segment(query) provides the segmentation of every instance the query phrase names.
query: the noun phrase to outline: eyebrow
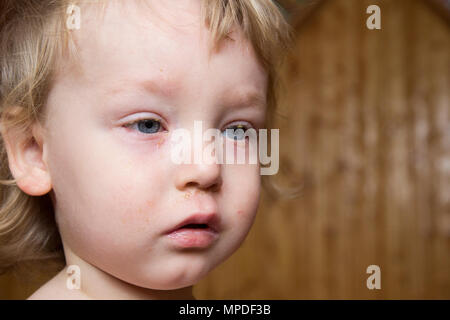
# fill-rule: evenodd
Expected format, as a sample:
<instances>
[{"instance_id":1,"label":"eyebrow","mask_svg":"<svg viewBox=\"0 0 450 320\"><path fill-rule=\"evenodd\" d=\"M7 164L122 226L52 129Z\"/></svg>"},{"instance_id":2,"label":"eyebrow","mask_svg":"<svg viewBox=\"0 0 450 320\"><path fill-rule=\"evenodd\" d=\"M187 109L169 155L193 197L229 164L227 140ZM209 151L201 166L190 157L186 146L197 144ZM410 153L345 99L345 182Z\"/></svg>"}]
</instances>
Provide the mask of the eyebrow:
<instances>
[{"instance_id":1,"label":"eyebrow","mask_svg":"<svg viewBox=\"0 0 450 320\"><path fill-rule=\"evenodd\" d=\"M136 81L130 80L124 81L127 85L113 88L109 93L116 94L126 92L131 88L142 90L147 93L151 93L166 98L175 98L180 91L181 87L181 83L171 80L164 80L160 78L149 79ZM231 108L232 109L245 107L260 108L264 109L267 105L267 99L261 92L253 88L249 89L244 89L240 87L237 89L235 88L225 91L221 98L223 102L221 104L222 106Z\"/></svg>"},{"instance_id":2,"label":"eyebrow","mask_svg":"<svg viewBox=\"0 0 450 320\"><path fill-rule=\"evenodd\" d=\"M160 96L169 98L174 97L179 90L180 86L174 82L167 80L163 80L160 78L152 78L154 79L140 80L128 79L122 81L117 85L108 90L108 93L115 95L116 94L121 94L124 92L128 92L131 90L141 90L146 93L151 93Z\"/></svg>"},{"instance_id":3,"label":"eyebrow","mask_svg":"<svg viewBox=\"0 0 450 320\"><path fill-rule=\"evenodd\" d=\"M179 92L181 87L178 83L168 80L163 80L158 78L154 79L146 80L138 82L137 87L144 89L147 92L172 98L176 96L177 92Z\"/></svg>"},{"instance_id":4,"label":"eyebrow","mask_svg":"<svg viewBox=\"0 0 450 320\"><path fill-rule=\"evenodd\" d=\"M232 91L228 91L224 98L224 105L233 108L245 107L266 108L267 104L266 98L258 91L253 89L251 90L238 90Z\"/></svg>"}]
</instances>

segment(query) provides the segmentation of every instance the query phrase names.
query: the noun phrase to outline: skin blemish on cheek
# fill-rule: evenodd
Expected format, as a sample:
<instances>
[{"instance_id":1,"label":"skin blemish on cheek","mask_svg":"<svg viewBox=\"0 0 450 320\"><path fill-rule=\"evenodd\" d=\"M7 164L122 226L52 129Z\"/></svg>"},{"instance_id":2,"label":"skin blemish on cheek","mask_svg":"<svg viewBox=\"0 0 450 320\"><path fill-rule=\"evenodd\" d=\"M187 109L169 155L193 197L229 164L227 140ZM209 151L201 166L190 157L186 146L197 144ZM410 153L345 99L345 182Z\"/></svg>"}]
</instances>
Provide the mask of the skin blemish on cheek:
<instances>
[{"instance_id":1,"label":"skin blemish on cheek","mask_svg":"<svg viewBox=\"0 0 450 320\"><path fill-rule=\"evenodd\" d=\"M244 211L242 210L238 210L237 213L238 216L242 216L244 213Z\"/></svg>"},{"instance_id":2,"label":"skin blemish on cheek","mask_svg":"<svg viewBox=\"0 0 450 320\"><path fill-rule=\"evenodd\" d=\"M158 150L164 142L165 140L165 139L163 136L162 139L161 137L157 143L156 142L157 148Z\"/></svg>"},{"instance_id":3,"label":"skin blemish on cheek","mask_svg":"<svg viewBox=\"0 0 450 320\"><path fill-rule=\"evenodd\" d=\"M191 191L190 193L189 191L185 193L184 197L185 199L189 199L191 196Z\"/></svg>"}]
</instances>

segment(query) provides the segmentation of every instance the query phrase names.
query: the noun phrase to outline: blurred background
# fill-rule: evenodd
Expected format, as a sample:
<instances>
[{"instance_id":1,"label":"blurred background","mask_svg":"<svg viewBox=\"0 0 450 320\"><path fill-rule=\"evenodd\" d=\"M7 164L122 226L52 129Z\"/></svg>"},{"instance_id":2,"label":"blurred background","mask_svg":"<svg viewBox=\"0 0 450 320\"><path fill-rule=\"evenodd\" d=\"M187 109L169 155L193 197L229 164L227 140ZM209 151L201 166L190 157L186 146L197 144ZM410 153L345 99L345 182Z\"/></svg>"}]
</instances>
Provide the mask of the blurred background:
<instances>
[{"instance_id":1,"label":"blurred background","mask_svg":"<svg viewBox=\"0 0 450 320\"><path fill-rule=\"evenodd\" d=\"M201 299L450 299L450 0L278 0L295 31L295 46L282 68L282 82L285 87L277 126L280 130L280 157L282 166L276 178L280 185L301 187L299 196L291 199L275 198L268 192L263 193L259 212L254 225L243 245L235 254L195 286L194 295ZM45 279L29 284L9 275L0 277L0 299L23 299L32 293ZM368 30L365 22L371 14L365 13L369 5L378 5L381 11L381 29ZM381 272L381 288L369 290L366 285L368 265L379 265Z\"/></svg>"}]
</instances>

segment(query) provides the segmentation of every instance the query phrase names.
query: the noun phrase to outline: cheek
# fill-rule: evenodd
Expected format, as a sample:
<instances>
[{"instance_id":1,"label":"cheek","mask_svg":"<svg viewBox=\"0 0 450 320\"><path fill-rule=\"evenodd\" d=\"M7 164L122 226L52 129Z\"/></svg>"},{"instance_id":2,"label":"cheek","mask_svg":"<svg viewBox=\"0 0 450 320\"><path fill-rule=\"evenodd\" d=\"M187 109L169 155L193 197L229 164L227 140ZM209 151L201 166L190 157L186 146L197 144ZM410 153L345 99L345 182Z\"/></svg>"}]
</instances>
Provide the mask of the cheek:
<instances>
[{"instance_id":1,"label":"cheek","mask_svg":"<svg viewBox=\"0 0 450 320\"><path fill-rule=\"evenodd\" d=\"M256 214L259 204L261 183L259 171L259 166L255 165L251 165L226 167L229 169L225 178L226 182L226 186L224 192L226 196L225 202L229 206L228 210L232 215L230 218L237 223L244 225L251 225Z\"/></svg>"},{"instance_id":2,"label":"cheek","mask_svg":"<svg viewBox=\"0 0 450 320\"><path fill-rule=\"evenodd\" d=\"M224 232L226 235L222 243L225 256L231 255L234 251L238 249L248 234L253 224L258 209L260 194L260 181L259 168L255 168L256 166L247 165L243 166L237 165L232 166L226 166L223 172L224 177L223 192L224 198L220 200L223 205L222 210L224 221Z\"/></svg>"},{"instance_id":3,"label":"cheek","mask_svg":"<svg viewBox=\"0 0 450 320\"><path fill-rule=\"evenodd\" d=\"M130 237L137 237L141 234L151 234L153 228L157 227L157 223L159 216L158 199L162 198L161 189L161 184L163 180L152 172L151 174L141 178L133 179L132 183L129 181L123 184L121 188L115 192L115 197L109 206L111 211L114 215L114 221L111 221L111 225L119 229ZM152 181L152 185L149 185L148 181ZM112 217L104 217L107 219Z\"/></svg>"},{"instance_id":4,"label":"cheek","mask_svg":"<svg viewBox=\"0 0 450 320\"><path fill-rule=\"evenodd\" d=\"M152 220L152 213L154 209L153 201L147 200L146 202L140 205L136 205L131 208L129 208L122 210L119 218L121 225L125 227L131 227L137 229L135 230L143 231L147 228L145 227L150 224ZM126 203L124 207L126 208Z\"/></svg>"},{"instance_id":5,"label":"cheek","mask_svg":"<svg viewBox=\"0 0 450 320\"><path fill-rule=\"evenodd\" d=\"M115 152L115 148L104 143L100 145L92 143L89 145L84 144L83 148L72 145L72 157L63 152L55 152L49 156L53 165L52 176L57 205L57 214L61 233L72 245L88 247L95 243L103 247L119 246L125 248L136 244L142 238L149 235L148 229L156 213L155 206L162 193L164 178L164 163L158 160L159 156L148 155L144 158L136 157L129 153Z\"/></svg>"},{"instance_id":6,"label":"cheek","mask_svg":"<svg viewBox=\"0 0 450 320\"><path fill-rule=\"evenodd\" d=\"M90 186L89 202L87 204L87 209L92 207L92 214L98 214L100 223L104 224L105 229L113 229L113 231L119 231L129 237L136 237L141 231L145 231L147 227L157 215L156 205L158 199L162 196L161 192L163 188L164 179L160 174L161 170L154 170L159 167L154 162L153 170L146 168L140 168L136 165L131 165L129 169L124 168L120 162L107 167L109 175L103 179Z\"/></svg>"}]
</instances>

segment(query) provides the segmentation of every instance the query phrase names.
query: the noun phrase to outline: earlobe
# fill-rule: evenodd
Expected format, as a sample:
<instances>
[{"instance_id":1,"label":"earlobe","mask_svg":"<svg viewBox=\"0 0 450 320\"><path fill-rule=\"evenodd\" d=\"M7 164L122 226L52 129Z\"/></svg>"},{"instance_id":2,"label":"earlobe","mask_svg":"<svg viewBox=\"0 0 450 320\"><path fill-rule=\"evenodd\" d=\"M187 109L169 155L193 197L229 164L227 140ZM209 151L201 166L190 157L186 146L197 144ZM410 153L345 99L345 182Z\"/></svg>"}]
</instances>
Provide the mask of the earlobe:
<instances>
[{"instance_id":1,"label":"earlobe","mask_svg":"<svg viewBox=\"0 0 450 320\"><path fill-rule=\"evenodd\" d=\"M40 196L49 192L52 188L50 175L43 155L44 142L42 134L42 129L38 124L34 124L32 129L25 132L16 128L10 128L6 129L2 126L1 132L6 150L8 155L8 159L9 167L13 176L17 182L17 186L24 192L32 196Z\"/></svg>"},{"instance_id":2,"label":"earlobe","mask_svg":"<svg viewBox=\"0 0 450 320\"><path fill-rule=\"evenodd\" d=\"M32 196L41 196L46 194L52 189L50 180L48 172L39 168L35 167L30 171L20 177L22 178L17 179L17 184L20 189L24 192Z\"/></svg>"}]
</instances>

